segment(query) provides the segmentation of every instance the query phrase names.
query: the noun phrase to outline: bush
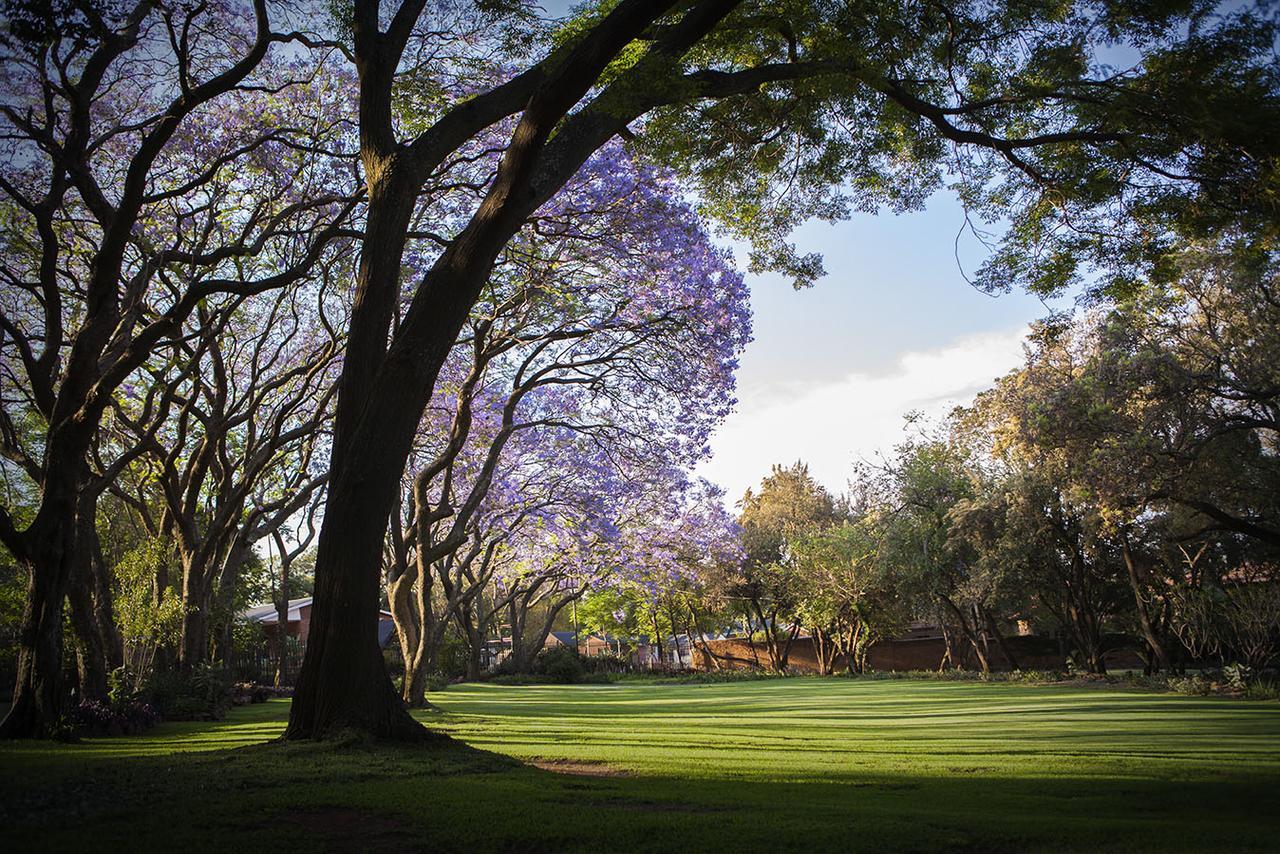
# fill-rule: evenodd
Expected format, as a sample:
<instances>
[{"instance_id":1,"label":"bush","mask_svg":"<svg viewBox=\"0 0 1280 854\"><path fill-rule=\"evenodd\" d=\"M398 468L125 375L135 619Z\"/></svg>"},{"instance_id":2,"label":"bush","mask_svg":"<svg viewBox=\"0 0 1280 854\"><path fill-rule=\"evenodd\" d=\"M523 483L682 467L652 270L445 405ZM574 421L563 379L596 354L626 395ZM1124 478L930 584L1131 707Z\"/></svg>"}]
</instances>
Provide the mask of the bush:
<instances>
[{"instance_id":1,"label":"bush","mask_svg":"<svg viewBox=\"0 0 1280 854\"><path fill-rule=\"evenodd\" d=\"M862 673L846 673L842 675L852 678L880 680L918 680L925 679L939 681L973 681L1039 684L1060 682L1069 677L1065 672L1054 670L1039 670L1035 669L1008 671L995 671L985 674L979 671L956 669L945 670L879 671L870 671Z\"/></svg>"},{"instance_id":2,"label":"bush","mask_svg":"<svg viewBox=\"0 0 1280 854\"><path fill-rule=\"evenodd\" d=\"M220 720L233 703L233 686L225 671L204 664L194 666L189 672L172 671L153 674L147 685L145 692L151 703L165 720Z\"/></svg>"},{"instance_id":3,"label":"bush","mask_svg":"<svg viewBox=\"0 0 1280 854\"><path fill-rule=\"evenodd\" d=\"M254 682L239 682L232 685L231 703L237 706L242 705L264 703L277 693L273 688Z\"/></svg>"},{"instance_id":4,"label":"bush","mask_svg":"<svg viewBox=\"0 0 1280 854\"><path fill-rule=\"evenodd\" d=\"M1222 676L1228 690L1244 692L1254 680L1254 674L1252 668L1244 664L1236 663L1225 666L1222 670Z\"/></svg>"},{"instance_id":5,"label":"bush","mask_svg":"<svg viewBox=\"0 0 1280 854\"><path fill-rule=\"evenodd\" d=\"M126 666L121 666L111 671L108 675L108 699L111 705L119 707L126 703L139 699L140 693L137 689L138 680L132 670Z\"/></svg>"},{"instance_id":6,"label":"bush","mask_svg":"<svg viewBox=\"0 0 1280 854\"><path fill-rule=\"evenodd\" d=\"M1167 686L1170 691L1195 696L1202 696L1210 694L1213 689L1213 682L1200 674L1181 677L1170 677L1167 681Z\"/></svg>"},{"instance_id":7,"label":"bush","mask_svg":"<svg viewBox=\"0 0 1280 854\"><path fill-rule=\"evenodd\" d=\"M563 646L542 650L535 657L532 668L534 675L546 676L558 683L569 684L581 682L586 672L582 658L576 650Z\"/></svg>"},{"instance_id":8,"label":"bush","mask_svg":"<svg viewBox=\"0 0 1280 854\"><path fill-rule=\"evenodd\" d=\"M1280 700L1280 680L1257 679L1245 688L1244 695L1245 699L1254 700Z\"/></svg>"},{"instance_id":9,"label":"bush","mask_svg":"<svg viewBox=\"0 0 1280 854\"><path fill-rule=\"evenodd\" d=\"M436 669L439 676L447 683L452 680L460 678L466 675L468 666L469 650L465 640L451 631L445 635L436 654ZM427 690L435 690L429 686Z\"/></svg>"},{"instance_id":10,"label":"bush","mask_svg":"<svg viewBox=\"0 0 1280 854\"><path fill-rule=\"evenodd\" d=\"M584 668L591 673L604 673L617 674L630 673L636 670L635 666L630 658L611 654L603 654L582 658Z\"/></svg>"},{"instance_id":11,"label":"bush","mask_svg":"<svg viewBox=\"0 0 1280 854\"><path fill-rule=\"evenodd\" d=\"M688 671L672 674L666 674L643 672L615 677L616 681L658 682L672 684L716 684L789 678L786 674L771 673L763 670L745 669L740 670L706 671Z\"/></svg>"},{"instance_id":12,"label":"bush","mask_svg":"<svg viewBox=\"0 0 1280 854\"><path fill-rule=\"evenodd\" d=\"M110 736L139 734L159 722L160 716L150 704L137 701L129 701L119 706L99 701L85 700L72 710L69 723L77 736Z\"/></svg>"},{"instance_id":13,"label":"bush","mask_svg":"<svg viewBox=\"0 0 1280 854\"><path fill-rule=\"evenodd\" d=\"M1044 683L1061 681L1066 677L1062 671L1029 669L1007 673L1008 681L1015 682Z\"/></svg>"}]
</instances>

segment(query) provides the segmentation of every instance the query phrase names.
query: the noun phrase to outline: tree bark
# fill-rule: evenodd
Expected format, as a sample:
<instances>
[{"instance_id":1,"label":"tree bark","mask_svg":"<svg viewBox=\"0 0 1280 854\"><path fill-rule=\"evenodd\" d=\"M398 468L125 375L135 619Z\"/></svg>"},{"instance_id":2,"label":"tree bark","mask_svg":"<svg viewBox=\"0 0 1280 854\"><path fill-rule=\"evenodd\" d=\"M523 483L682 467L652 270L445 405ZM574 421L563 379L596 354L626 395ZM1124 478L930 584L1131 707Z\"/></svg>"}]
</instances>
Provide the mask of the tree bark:
<instances>
[{"instance_id":1,"label":"tree bark","mask_svg":"<svg viewBox=\"0 0 1280 854\"><path fill-rule=\"evenodd\" d=\"M1001 652L1004 656L1010 670L1016 671L1021 669L1005 637L998 627L990 611L984 606L980 606L989 632L994 637Z\"/></svg>"},{"instance_id":2,"label":"tree bark","mask_svg":"<svg viewBox=\"0 0 1280 854\"><path fill-rule=\"evenodd\" d=\"M1168 669L1168 660L1166 652L1153 627L1146 601L1142 594L1137 571L1136 560L1132 552L1127 539L1122 542L1122 552L1132 593L1133 593L1140 626L1147 644L1152 654L1156 671Z\"/></svg>"},{"instance_id":3,"label":"tree bark","mask_svg":"<svg viewBox=\"0 0 1280 854\"><path fill-rule=\"evenodd\" d=\"M41 506L14 555L28 573L28 591L20 636L14 697L8 713L0 726L0 738L46 738L55 734L61 720L65 695L63 680L63 606L74 570L80 500L76 496L84 481L86 443L74 442L79 434L52 441L49 453L68 462L50 467L46 480Z\"/></svg>"},{"instance_id":4,"label":"tree bark","mask_svg":"<svg viewBox=\"0 0 1280 854\"><path fill-rule=\"evenodd\" d=\"M962 632L965 636L978 660L982 673L989 674L990 670L989 662L984 653L976 631L969 623L962 610L947 596L940 596L939 600L950 610L957 621Z\"/></svg>"},{"instance_id":5,"label":"tree bark","mask_svg":"<svg viewBox=\"0 0 1280 854\"><path fill-rule=\"evenodd\" d=\"M40 543L35 557L23 562L29 577L27 598L20 637L17 665L17 676L13 700L8 713L0 726L0 738L46 738L54 735L62 713L63 689L63 666L62 607L65 599L70 572L69 559L69 538L64 539L56 529Z\"/></svg>"},{"instance_id":6,"label":"tree bark","mask_svg":"<svg viewBox=\"0 0 1280 854\"><path fill-rule=\"evenodd\" d=\"M106 700L108 693L108 660L102 634L97 627L89 579L85 578L88 568L84 563L85 555L77 555L77 572L69 587L67 596L72 627L75 635L78 664L79 696L81 700Z\"/></svg>"}]
</instances>

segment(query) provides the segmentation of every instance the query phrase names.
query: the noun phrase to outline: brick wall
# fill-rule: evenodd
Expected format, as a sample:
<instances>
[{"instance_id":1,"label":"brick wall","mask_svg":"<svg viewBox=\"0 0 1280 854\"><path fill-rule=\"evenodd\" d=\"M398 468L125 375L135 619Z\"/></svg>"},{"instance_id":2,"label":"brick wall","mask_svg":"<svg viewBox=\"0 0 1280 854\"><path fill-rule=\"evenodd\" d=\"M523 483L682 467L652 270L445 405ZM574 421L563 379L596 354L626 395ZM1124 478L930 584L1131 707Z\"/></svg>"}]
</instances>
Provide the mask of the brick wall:
<instances>
[{"instance_id":1,"label":"brick wall","mask_svg":"<svg viewBox=\"0 0 1280 854\"><path fill-rule=\"evenodd\" d=\"M940 638L885 640L873 644L868 653L868 667L873 670L891 671L932 670L939 668L945 649L944 641ZM1013 636L1005 640L1021 669L1064 669L1065 660L1058 650L1057 642L1051 638L1036 636ZM720 658L719 667L724 668L750 668L758 661L762 667L768 664L767 647L762 643L753 644L743 639L708 641L711 651ZM788 660L789 669L796 672L817 672L818 668L812 638L798 638L792 645ZM954 648L965 668L978 669L978 663L969 650L967 643L955 643ZM993 670L1011 670L1003 654L993 645L989 661ZM699 669L716 669L700 647L695 653L694 666ZM843 657L838 657L835 666L836 673L847 669Z\"/></svg>"}]
</instances>

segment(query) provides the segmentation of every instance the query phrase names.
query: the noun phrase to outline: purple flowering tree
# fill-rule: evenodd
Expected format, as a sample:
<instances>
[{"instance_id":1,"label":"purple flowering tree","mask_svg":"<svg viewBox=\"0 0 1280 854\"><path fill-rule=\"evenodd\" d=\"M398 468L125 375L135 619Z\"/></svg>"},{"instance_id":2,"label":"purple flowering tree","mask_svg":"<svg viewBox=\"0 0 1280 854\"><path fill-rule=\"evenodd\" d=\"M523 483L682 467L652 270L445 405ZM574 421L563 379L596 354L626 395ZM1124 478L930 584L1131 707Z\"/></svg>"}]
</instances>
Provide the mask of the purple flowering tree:
<instances>
[{"instance_id":1,"label":"purple flowering tree","mask_svg":"<svg viewBox=\"0 0 1280 854\"><path fill-rule=\"evenodd\" d=\"M602 150L504 253L441 377L438 397L426 414L404 500L403 523L392 526L388 552L388 593L406 661L405 700L421 704L423 679L434 668L435 652L447 629L493 577L500 556L511 558L513 533L519 525L541 524L627 492L627 485L590 481L592 472L691 465L704 455L710 429L730 410L737 357L750 335L744 283L663 174L639 164L618 146ZM520 614L564 587L557 582L569 561L543 561L546 572L526 572L522 585L508 585L503 604L523 603ZM570 600L559 596L548 619ZM578 591L590 574L579 571ZM601 520L611 513L592 509Z\"/></svg>"},{"instance_id":2,"label":"purple flowering tree","mask_svg":"<svg viewBox=\"0 0 1280 854\"><path fill-rule=\"evenodd\" d=\"M221 293L254 294L295 281L307 272L340 229L355 202L334 184L350 186L350 160L328 158L329 142L346 131L326 118L324 87L317 82L324 55L304 48L310 40L291 31L288 6L226 1L191 4L147 3L7 4L9 27L0 44L0 148L5 167L0 183L6 242L0 265L0 347L5 375L0 440L7 472L32 499L21 517L0 508L0 541L31 574L13 704L0 729L5 737L48 735L61 713L62 609L72 578L83 576L87 546L76 534L92 527L96 494L112 479L114 462L96 478L88 461L103 419L124 383L138 374L160 343L175 336L204 300Z\"/></svg>"}]
</instances>

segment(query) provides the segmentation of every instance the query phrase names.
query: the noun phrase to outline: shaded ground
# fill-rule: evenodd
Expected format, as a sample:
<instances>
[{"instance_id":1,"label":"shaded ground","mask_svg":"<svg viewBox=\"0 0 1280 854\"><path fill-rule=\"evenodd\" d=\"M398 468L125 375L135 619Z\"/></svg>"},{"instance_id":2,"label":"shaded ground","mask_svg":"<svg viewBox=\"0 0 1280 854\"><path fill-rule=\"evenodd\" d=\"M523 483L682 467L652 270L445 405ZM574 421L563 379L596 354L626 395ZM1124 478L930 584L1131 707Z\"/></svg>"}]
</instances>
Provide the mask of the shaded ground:
<instances>
[{"instance_id":1,"label":"shaded ground","mask_svg":"<svg viewBox=\"0 0 1280 854\"><path fill-rule=\"evenodd\" d=\"M424 719L463 742L445 747L263 744L282 729L287 701L239 709L221 724L169 724L145 736L66 745L0 745L0 850L269 848L324 850L808 850L1275 850L1280 834L1280 704L1053 686L799 678L713 685L456 686L431 698L442 710Z\"/></svg>"}]
</instances>

